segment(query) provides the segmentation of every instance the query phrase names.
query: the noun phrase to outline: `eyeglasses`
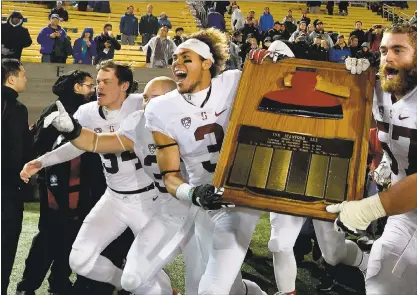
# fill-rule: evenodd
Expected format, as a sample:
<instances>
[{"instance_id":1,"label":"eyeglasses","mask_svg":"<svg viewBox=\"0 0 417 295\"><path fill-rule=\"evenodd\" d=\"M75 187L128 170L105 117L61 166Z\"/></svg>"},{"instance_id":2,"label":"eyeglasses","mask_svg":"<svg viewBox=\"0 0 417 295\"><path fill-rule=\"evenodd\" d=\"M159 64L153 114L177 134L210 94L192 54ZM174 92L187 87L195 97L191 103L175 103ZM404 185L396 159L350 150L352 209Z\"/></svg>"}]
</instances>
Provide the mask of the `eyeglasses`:
<instances>
[{"instance_id":1,"label":"eyeglasses","mask_svg":"<svg viewBox=\"0 0 417 295\"><path fill-rule=\"evenodd\" d=\"M84 85L90 88L91 89L96 87L96 84L87 84L84 83L80 85Z\"/></svg>"}]
</instances>

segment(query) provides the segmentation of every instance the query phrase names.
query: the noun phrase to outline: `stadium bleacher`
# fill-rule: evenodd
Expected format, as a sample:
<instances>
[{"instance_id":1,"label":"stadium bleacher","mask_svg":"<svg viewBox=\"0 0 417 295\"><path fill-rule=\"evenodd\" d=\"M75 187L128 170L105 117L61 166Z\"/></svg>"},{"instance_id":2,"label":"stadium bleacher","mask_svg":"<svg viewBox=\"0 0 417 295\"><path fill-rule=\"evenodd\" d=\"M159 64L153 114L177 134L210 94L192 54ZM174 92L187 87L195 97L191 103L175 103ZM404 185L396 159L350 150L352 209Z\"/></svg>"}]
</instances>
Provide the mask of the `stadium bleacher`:
<instances>
[{"instance_id":1,"label":"stadium bleacher","mask_svg":"<svg viewBox=\"0 0 417 295\"><path fill-rule=\"evenodd\" d=\"M93 27L95 35L101 34L104 23L112 23L114 34L119 34L119 26L120 18L125 12L128 5L133 3L135 7L135 14L138 18L146 12L146 2L126 2L110 1L111 13L81 12L70 6L65 7L69 12L69 22L61 22L61 26L68 29L68 33L73 43L81 34L85 27ZM36 37L42 28L48 24L48 15L50 11L44 5L20 2L11 2L3 1L2 6L2 17L6 17L14 10L20 11L28 20L25 24L29 31L33 41L33 45L23 50L22 57L23 62L41 62L40 46L36 41ZM349 16L328 15L323 4L319 15L309 14L311 20L319 19L324 22L326 31L331 31L346 35L352 31L356 20L362 20L364 31L374 24L390 25L388 21L365 7L349 7ZM154 9L153 14L158 17L161 12L166 12L173 26L169 33L170 38L174 36L176 27L182 26L187 34L198 30L197 23L186 2L153 2ZM257 20L265 7L268 6L275 20L282 21L289 9L293 10L293 15L297 20L306 9L306 3L286 2L237 2L245 16L251 10L255 10ZM139 50L141 36L137 36L137 45L122 45L122 49L115 52L115 60L119 61L130 62L133 67L144 67L146 58L144 52ZM410 15L416 8L415 3L410 4L409 9L400 10ZM230 15L225 13L226 28L230 31ZM73 59L69 57L66 63L73 63Z\"/></svg>"}]
</instances>

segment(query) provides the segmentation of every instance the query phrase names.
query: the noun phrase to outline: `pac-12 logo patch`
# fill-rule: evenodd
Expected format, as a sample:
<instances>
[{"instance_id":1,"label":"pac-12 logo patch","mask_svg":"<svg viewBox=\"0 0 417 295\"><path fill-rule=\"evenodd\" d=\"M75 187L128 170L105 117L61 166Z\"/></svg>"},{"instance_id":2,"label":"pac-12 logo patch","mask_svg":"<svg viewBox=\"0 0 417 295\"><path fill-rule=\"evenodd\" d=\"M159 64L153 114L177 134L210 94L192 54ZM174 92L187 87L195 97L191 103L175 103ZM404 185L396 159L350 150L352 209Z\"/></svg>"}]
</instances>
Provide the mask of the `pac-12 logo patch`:
<instances>
[{"instance_id":1,"label":"pac-12 logo patch","mask_svg":"<svg viewBox=\"0 0 417 295\"><path fill-rule=\"evenodd\" d=\"M189 117L184 117L186 118L182 118L181 121L182 125L186 128L189 129L191 125L191 118Z\"/></svg>"},{"instance_id":2,"label":"pac-12 logo patch","mask_svg":"<svg viewBox=\"0 0 417 295\"><path fill-rule=\"evenodd\" d=\"M155 144L149 144L148 147L150 153L153 154L155 153L156 148Z\"/></svg>"},{"instance_id":3,"label":"pac-12 logo patch","mask_svg":"<svg viewBox=\"0 0 417 295\"><path fill-rule=\"evenodd\" d=\"M102 129L100 128L94 128L94 132L97 133L102 133Z\"/></svg>"},{"instance_id":4,"label":"pac-12 logo patch","mask_svg":"<svg viewBox=\"0 0 417 295\"><path fill-rule=\"evenodd\" d=\"M57 186L58 184L58 179L56 175L51 175L50 178L50 186Z\"/></svg>"}]
</instances>

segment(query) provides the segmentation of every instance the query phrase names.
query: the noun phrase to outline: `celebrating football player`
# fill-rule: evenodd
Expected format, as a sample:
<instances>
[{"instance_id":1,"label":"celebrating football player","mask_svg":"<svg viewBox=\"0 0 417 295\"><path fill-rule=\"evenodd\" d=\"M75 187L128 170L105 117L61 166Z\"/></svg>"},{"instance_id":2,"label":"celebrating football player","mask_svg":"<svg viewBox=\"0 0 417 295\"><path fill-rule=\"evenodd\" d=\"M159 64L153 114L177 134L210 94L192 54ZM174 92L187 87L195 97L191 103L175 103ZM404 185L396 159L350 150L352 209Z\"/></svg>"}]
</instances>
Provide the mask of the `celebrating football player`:
<instances>
[{"instance_id":1,"label":"celebrating football player","mask_svg":"<svg viewBox=\"0 0 417 295\"><path fill-rule=\"evenodd\" d=\"M377 121L378 135L382 147L391 160L391 180L392 186L389 190L360 201L344 202L338 205L328 206L328 211L336 213L340 211L339 217L335 224L336 227L352 231L364 230L370 222L383 216L391 214L381 238L374 243L370 255L365 283L367 294L417 294L417 210L416 205L417 185L416 181L417 165L417 27L406 23L393 25L385 31L380 45L381 61L379 72L380 81L376 86L373 105L373 118Z\"/></svg>"}]
</instances>

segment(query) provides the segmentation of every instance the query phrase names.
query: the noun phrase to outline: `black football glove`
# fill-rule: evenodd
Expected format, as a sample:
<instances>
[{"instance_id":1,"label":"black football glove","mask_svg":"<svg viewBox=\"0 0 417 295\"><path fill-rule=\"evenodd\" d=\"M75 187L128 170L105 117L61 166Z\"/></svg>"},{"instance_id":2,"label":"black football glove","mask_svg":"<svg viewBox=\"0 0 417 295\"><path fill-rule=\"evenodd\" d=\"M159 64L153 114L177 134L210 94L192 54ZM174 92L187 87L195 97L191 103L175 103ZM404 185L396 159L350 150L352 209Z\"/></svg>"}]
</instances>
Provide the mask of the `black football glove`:
<instances>
[{"instance_id":1,"label":"black football glove","mask_svg":"<svg viewBox=\"0 0 417 295\"><path fill-rule=\"evenodd\" d=\"M205 185L200 185L196 187L192 188L191 195L191 199L193 204L201 207L206 210L216 210L227 207L234 207L233 203L224 202L221 200L224 190L223 188L217 188L212 185L208 184L203 184Z\"/></svg>"}]
</instances>

